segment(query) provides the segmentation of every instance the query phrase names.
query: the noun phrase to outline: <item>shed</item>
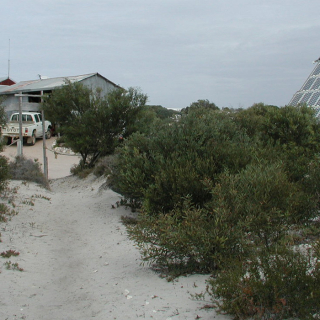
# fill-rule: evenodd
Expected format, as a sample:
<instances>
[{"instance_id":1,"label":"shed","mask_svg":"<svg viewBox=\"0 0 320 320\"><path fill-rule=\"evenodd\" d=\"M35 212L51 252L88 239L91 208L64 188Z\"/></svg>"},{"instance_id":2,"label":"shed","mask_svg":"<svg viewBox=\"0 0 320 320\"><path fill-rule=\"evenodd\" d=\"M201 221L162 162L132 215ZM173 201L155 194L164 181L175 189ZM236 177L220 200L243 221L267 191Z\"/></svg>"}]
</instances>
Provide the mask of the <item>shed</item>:
<instances>
[{"instance_id":1,"label":"shed","mask_svg":"<svg viewBox=\"0 0 320 320\"><path fill-rule=\"evenodd\" d=\"M6 98L3 104L8 117L13 113L19 111L19 97L15 96L15 94L21 94L39 95L49 93L53 90L66 84L66 81L75 82L79 82L88 87L94 89L100 88L103 95L106 95L113 90L120 87L98 73L91 73L82 75L74 76L50 78L39 77L39 79L19 82L10 86L0 86L0 96L5 96ZM23 96L22 99L22 111L39 111L39 105L41 101L40 97Z\"/></svg>"}]
</instances>

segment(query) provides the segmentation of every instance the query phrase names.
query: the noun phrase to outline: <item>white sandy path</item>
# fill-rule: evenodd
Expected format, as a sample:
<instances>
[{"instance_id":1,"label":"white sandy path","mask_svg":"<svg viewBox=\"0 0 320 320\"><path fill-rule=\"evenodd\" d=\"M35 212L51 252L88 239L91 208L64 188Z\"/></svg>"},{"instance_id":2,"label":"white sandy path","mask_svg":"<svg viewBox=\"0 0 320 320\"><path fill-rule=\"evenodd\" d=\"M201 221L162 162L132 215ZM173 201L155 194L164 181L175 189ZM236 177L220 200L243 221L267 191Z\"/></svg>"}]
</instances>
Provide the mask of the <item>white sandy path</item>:
<instances>
[{"instance_id":1,"label":"white sandy path","mask_svg":"<svg viewBox=\"0 0 320 320\"><path fill-rule=\"evenodd\" d=\"M7 270L3 264L7 260L0 258L0 319L64 320L97 319L204 319L231 319L225 316L217 316L213 310L200 309L209 302L190 299L190 293L199 293L204 290L206 276L195 275L181 278L174 282L168 282L146 266L142 266L138 250L127 237L125 228L120 221L120 215L131 215L130 211L122 207L113 210L110 206L120 199L119 195L110 190L98 190L103 181L90 178L83 181L71 176L51 181L51 192L32 183L25 185L18 181L11 181L11 186L19 186L16 202L18 214L7 223L0 225L2 237L0 252L11 249L21 252L19 256L9 258L13 263L17 262L25 271ZM22 202L36 195L33 206Z\"/></svg>"}]
</instances>

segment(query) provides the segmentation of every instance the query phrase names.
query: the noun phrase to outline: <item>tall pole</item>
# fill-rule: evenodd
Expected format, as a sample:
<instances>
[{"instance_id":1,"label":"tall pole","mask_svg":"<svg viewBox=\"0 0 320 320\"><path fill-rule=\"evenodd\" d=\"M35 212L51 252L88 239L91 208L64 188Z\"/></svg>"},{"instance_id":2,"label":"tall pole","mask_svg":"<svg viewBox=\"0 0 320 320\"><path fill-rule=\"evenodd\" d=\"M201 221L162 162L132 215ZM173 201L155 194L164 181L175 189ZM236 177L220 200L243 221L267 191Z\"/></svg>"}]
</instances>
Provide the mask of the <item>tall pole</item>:
<instances>
[{"instance_id":1,"label":"tall pole","mask_svg":"<svg viewBox=\"0 0 320 320\"><path fill-rule=\"evenodd\" d=\"M22 95L20 95L19 98L19 141L17 147L18 147L17 154L18 156L22 156L23 154L23 144L22 127Z\"/></svg>"},{"instance_id":2,"label":"tall pole","mask_svg":"<svg viewBox=\"0 0 320 320\"><path fill-rule=\"evenodd\" d=\"M42 126L43 144L43 156L44 170L44 174L47 180L48 180L48 160L46 154L46 138L45 127L45 123L44 110L41 111L42 117ZM41 103L42 101L43 91L41 91Z\"/></svg>"},{"instance_id":3,"label":"tall pole","mask_svg":"<svg viewBox=\"0 0 320 320\"><path fill-rule=\"evenodd\" d=\"M9 47L8 62L8 80L10 77L10 38L9 40Z\"/></svg>"},{"instance_id":4,"label":"tall pole","mask_svg":"<svg viewBox=\"0 0 320 320\"><path fill-rule=\"evenodd\" d=\"M44 174L47 180L48 178L48 166L46 152L46 142L45 129L45 125L44 112L43 110L41 111L42 115L42 121L43 139L43 156L44 170Z\"/></svg>"}]
</instances>

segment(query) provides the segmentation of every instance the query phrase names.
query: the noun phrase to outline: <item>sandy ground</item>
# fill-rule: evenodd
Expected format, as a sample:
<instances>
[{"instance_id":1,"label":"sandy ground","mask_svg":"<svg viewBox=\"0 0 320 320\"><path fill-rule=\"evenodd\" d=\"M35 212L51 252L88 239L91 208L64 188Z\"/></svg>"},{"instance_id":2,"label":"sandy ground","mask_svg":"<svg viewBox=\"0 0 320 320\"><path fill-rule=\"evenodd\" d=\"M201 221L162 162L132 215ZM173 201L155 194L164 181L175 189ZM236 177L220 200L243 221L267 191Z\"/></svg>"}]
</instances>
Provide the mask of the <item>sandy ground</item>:
<instances>
[{"instance_id":1,"label":"sandy ground","mask_svg":"<svg viewBox=\"0 0 320 320\"><path fill-rule=\"evenodd\" d=\"M230 319L229 317L216 315L213 309L202 308L211 301L193 299L191 294L200 293L205 290L207 276L197 275L182 277L172 282L168 282L148 267L141 265L140 255L133 242L128 239L125 228L120 221L121 215L131 215L131 212L123 207L112 209L113 205L120 199L120 195L109 189L101 188L105 180L92 177L82 180L72 176L67 177L72 161L58 156L58 159L49 159L49 174L57 178L50 181L51 191L44 189L33 183L26 184L21 181L10 181L11 193L14 197L15 210L18 214L14 216L6 223L0 223L1 240L0 251L15 250L19 255L8 259L0 258L0 319L62 320L109 319L163 319L167 320L190 319ZM7 269L5 262L17 263L23 271ZM28 147L33 156L37 156L36 151L39 141L35 147ZM60 161L61 167L50 165L53 160Z\"/></svg>"},{"instance_id":2,"label":"sandy ground","mask_svg":"<svg viewBox=\"0 0 320 320\"><path fill-rule=\"evenodd\" d=\"M46 141L46 149L45 153L48 160L48 178L53 179L63 177L70 175L70 168L75 165L79 163L80 158L63 150L55 154L52 146L55 142L55 138L53 137ZM24 145L22 150L25 157L32 159L36 159L43 165L44 161L43 140L39 139L41 140L37 140L36 144L33 146ZM6 146L4 152L1 153L12 160L17 154L17 148L16 144L11 146Z\"/></svg>"}]
</instances>

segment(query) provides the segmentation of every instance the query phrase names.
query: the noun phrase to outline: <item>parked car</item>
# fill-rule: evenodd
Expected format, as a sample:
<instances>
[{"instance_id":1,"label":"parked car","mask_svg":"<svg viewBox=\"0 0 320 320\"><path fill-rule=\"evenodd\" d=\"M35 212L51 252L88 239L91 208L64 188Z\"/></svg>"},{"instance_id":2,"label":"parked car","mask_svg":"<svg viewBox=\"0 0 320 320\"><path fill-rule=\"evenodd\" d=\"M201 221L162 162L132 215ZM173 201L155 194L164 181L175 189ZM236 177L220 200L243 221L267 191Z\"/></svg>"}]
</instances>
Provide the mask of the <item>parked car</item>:
<instances>
[{"instance_id":1,"label":"parked car","mask_svg":"<svg viewBox=\"0 0 320 320\"><path fill-rule=\"evenodd\" d=\"M36 142L36 138L43 138L42 113L35 112L22 112L22 130L23 142L33 146ZM13 113L11 116L9 121L6 126L2 127L1 132L2 138L6 144L11 144L15 140L19 139L19 113ZM50 139L52 135L52 125L50 121L45 120L45 135L46 139Z\"/></svg>"}]
</instances>

